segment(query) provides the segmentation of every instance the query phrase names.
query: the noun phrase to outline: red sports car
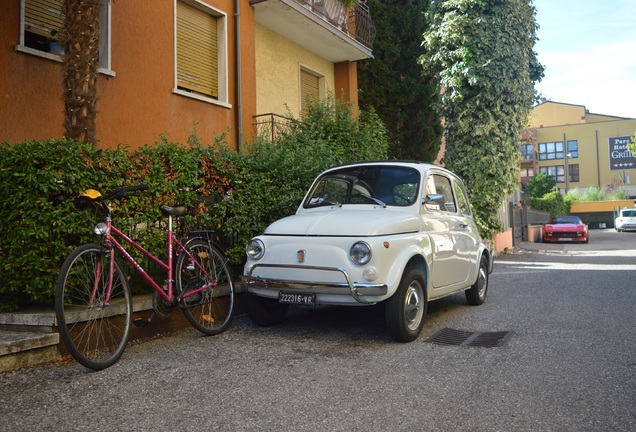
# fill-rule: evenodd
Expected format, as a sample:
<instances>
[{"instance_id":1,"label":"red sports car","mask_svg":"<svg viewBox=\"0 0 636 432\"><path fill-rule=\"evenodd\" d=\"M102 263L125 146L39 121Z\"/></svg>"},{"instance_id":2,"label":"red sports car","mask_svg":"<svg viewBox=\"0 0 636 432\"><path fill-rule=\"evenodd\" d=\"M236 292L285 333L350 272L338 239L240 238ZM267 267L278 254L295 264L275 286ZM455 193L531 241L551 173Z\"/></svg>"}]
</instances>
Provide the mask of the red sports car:
<instances>
[{"instance_id":1,"label":"red sports car","mask_svg":"<svg viewBox=\"0 0 636 432\"><path fill-rule=\"evenodd\" d=\"M575 216L556 216L551 218L550 222L543 226L542 235L543 242L579 242L588 243L588 226L581 221L581 219Z\"/></svg>"}]
</instances>

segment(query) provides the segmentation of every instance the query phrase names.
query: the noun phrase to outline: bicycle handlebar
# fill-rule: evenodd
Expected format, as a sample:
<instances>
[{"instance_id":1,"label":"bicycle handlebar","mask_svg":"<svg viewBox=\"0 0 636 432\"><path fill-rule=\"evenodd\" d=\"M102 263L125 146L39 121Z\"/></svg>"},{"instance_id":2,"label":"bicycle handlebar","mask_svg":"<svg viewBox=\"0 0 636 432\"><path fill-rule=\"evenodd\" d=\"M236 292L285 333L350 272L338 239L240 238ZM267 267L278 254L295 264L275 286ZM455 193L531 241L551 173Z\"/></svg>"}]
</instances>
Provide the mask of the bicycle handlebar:
<instances>
[{"instance_id":1,"label":"bicycle handlebar","mask_svg":"<svg viewBox=\"0 0 636 432\"><path fill-rule=\"evenodd\" d=\"M130 192L143 191L151 189L149 184L140 184L142 185L130 186L121 188L114 191L107 195L108 198L123 198L128 197Z\"/></svg>"}]
</instances>

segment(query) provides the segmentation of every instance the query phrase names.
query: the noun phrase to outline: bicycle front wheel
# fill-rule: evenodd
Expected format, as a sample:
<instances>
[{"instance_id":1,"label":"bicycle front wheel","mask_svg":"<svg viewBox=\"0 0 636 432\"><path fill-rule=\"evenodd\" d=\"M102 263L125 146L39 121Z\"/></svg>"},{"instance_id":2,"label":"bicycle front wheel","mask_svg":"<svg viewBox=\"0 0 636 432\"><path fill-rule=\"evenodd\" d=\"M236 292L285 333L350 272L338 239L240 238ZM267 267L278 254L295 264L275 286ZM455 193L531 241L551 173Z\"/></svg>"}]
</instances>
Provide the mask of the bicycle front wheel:
<instances>
[{"instance_id":1,"label":"bicycle front wheel","mask_svg":"<svg viewBox=\"0 0 636 432\"><path fill-rule=\"evenodd\" d=\"M63 265L57 281L55 297L55 310L60 336L69 353L81 364L91 369L100 370L113 365L122 355L126 347L131 331L133 310L130 289L125 276L119 264L114 261L110 299L106 301L109 279L111 255L104 247L96 244L87 244L77 248L68 256Z\"/></svg>"},{"instance_id":2,"label":"bicycle front wheel","mask_svg":"<svg viewBox=\"0 0 636 432\"><path fill-rule=\"evenodd\" d=\"M185 245L192 258L182 252L177 260L175 271L176 284L181 301L180 305L185 316L192 326L206 335L216 335L227 329L231 322L235 298L235 291L233 279L225 255L208 242L202 239L195 239Z\"/></svg>"}]
</instances>

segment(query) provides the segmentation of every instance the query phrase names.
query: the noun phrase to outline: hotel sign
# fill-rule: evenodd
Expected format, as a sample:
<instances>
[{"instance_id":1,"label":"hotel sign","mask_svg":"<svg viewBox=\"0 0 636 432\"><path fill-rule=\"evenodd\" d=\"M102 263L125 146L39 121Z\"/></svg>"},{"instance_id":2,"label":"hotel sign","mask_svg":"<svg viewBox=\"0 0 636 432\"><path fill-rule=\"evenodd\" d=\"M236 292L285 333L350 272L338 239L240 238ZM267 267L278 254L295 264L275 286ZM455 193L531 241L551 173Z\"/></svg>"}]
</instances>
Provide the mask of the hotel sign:
<instances>
[{"instance_id":1,"label":"hotel sign","mask_svg":"<svg viewBox=\"0 0 636 432\"><path fill-rule=\"evenodd\" d=\"M629 150L627 146L631 139L631 136L625 136L621 137L609 137L610 170L615 170L636 169L636 158Z\"/></svg>"}]
</instances>

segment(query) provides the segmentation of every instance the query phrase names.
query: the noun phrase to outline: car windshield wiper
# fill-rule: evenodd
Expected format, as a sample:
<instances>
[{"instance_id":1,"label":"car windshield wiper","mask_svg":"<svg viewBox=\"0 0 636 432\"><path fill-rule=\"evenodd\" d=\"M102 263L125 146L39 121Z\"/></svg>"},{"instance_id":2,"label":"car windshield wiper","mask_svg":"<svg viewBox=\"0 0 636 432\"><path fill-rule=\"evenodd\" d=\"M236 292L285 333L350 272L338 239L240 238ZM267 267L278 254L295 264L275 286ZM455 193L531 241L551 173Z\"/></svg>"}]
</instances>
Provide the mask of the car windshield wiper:
<instances>
[{"instance_id":1,"label":"car windshield wiper","mask_svg":"<svg viewBox=\"0 0 636 432\"><path fill-rule=\"evenodd\" d=\"M388 207L387 206L387 204L380 200L371 196L364 194L361 193L360 196L370 199L376 203L380 205L384 208Z\"/></svg>"},{"instance_id":2,"label":"car windshield wiper","mask_svg":"<svg viewBox=\"0 0 636 432\"><path fill-rule=\"evenodd\" d=\"M331 206L335 206L342 207L342 203L338 202L334 202L326 200L322 199L324 200L317 201L309 204L308 207L312 207Z\"/></svg>"}]
</instances>

